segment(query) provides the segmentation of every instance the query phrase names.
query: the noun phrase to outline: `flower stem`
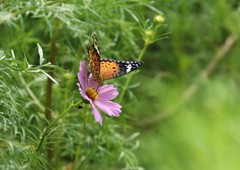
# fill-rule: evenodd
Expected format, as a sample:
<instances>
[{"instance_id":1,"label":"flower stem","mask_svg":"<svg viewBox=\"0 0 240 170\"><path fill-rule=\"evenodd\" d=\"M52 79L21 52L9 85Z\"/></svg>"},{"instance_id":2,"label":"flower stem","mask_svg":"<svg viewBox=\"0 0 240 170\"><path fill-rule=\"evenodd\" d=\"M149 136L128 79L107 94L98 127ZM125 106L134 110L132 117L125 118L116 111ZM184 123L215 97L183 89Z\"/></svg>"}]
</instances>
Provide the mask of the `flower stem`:
<instances>
[{"instance_id":1,"label":"flower stem","mask_svg":"<svg viewBox=\"0 0 240 170\"><path fill-rule=\"evenodd\" d=\"M124 87L123 85L123 90L119 98L119 103L121 103L124 96L126 92L126 90L130 82L133 75L131 72L127 79L127 82L126 80ZM141 60L143 56L146 51L147 48L149 44L150 43L146 42L145 41L144 46L137 59L138 61L142 61Z\"/></svg>"},{"instance_id":2,"label":"flower stem","mask_svg":"<svg viewBox=\"0 0 240 170\"><path fill-rule=\"evenodd\" d=\"M40 139L40 140L37 147L36 148L36 152L38 152L41 148L44 141L47 135L47 134L52 127L54 127L54 126L58 121L60 119L74 107L78 106L81 102L82 104L82 101L80 101L74 104L73 101L70 106L60 114L57 118L52 121L50 125L46 128L44 130L39 139Z\"/></svg>"}]
</instances>

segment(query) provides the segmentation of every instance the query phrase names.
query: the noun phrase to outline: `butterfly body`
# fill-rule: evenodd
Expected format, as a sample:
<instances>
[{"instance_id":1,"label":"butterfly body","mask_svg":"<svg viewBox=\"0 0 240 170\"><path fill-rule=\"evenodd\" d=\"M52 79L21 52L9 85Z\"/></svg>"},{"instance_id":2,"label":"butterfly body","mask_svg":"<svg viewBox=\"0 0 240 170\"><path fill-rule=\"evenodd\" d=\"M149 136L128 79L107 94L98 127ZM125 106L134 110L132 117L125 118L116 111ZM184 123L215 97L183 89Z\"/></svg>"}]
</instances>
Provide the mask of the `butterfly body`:
<instances>
[{"instance_id":1,"label":"butterfly body","mask_svg":"<svg viewBox=\"0 0 240 170\"><path fill-rule=\"evenodd\" d=\"M87 47L88 55L90 62L90 70L93 76L93 79L96 81L100 82L100 54L99 56L98 50L91 51L91 50L89 45L85 46Z\"/></svg>"},{"instance_id":2,"label":"butterfly body","mask_svg":"<svg viewBox=\"0 0 240 170\"><path fill-rule=\"evenodd\" d=\"M93 76L93 79L98 82L101 83L106 80L108 80L128 73L140 67L143 63L140 61L127 61L110 59L102 58L100 56L98 47L95 41L93 44L93 50L92 52L88 44L87 46L88 54L90 62L90 70Z\"/></svg>"}]
</instances>

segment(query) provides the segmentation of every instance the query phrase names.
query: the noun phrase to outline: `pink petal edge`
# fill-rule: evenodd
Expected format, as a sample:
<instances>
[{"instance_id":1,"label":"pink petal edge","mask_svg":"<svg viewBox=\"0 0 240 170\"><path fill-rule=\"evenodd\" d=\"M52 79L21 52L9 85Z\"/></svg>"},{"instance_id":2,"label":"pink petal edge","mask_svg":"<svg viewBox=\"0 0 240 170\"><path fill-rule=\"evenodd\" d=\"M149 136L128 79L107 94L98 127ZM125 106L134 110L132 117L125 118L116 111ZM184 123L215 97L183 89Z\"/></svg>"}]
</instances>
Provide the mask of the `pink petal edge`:
<instances>
[{"instance_id":1,"label":"pink petal edge","mask_svg":"<svg viewBox=\"0 0 240 170\"><path fill-rule=\"evenodd\" d=\"M102 117L100 113L92 101L90 99L90 103L92 107L92 112L94 116L96 121L100 123L101 127L102 125Z\"/></svg>"},{"instance_id":2,"label":"pink petal edge","mask_svg":"<svg viewBox=\"0 0 240 170\"><path fill-rule=\"evenodd\" d=\"M114 116L118 117L119 115L120 112L121 114L121 106L118 104L114 102L105 100L98 100L93 102L104 112L110 116Z\"/></svg>"},{"instance_id":3,"label":"pink petal edge","mask_svg":"<svg viewBox=\"0 0 240 170\"><path fill-rule=\"evenodd\" d=\"M81 63L80 61L80 65L78 74L78 78L80 85L84 91L86 90L87 86L87 74L86 61L82 61Z\"/></svg>"}]
</instances>

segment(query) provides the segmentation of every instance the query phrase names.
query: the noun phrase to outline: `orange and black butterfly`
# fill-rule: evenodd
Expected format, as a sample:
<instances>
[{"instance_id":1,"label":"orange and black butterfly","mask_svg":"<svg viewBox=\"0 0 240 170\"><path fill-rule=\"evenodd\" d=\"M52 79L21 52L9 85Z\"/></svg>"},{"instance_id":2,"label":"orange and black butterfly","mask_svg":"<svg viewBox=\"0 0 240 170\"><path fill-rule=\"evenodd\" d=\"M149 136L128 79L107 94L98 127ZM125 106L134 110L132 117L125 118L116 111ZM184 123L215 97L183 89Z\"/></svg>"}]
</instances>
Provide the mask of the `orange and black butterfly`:
<instances>
[{"instance_id":1,"label":"orange and black butterfly","mask_svg":"<svg viewBox=\"0 0 240 170\"><path fill-rule=\"evenodd\" d=\"M97 45L97 41L95 40L93 43L93 51L91 50L89 45L87 45L88 56L90 61L90 70L93 76L93 79L99 83L102 83L103 81L111 79L128 73L140 67L143 63L140 61L129 61L117 60L111 59L101 58L99 50Z\"/></svg>"}]
</instances>

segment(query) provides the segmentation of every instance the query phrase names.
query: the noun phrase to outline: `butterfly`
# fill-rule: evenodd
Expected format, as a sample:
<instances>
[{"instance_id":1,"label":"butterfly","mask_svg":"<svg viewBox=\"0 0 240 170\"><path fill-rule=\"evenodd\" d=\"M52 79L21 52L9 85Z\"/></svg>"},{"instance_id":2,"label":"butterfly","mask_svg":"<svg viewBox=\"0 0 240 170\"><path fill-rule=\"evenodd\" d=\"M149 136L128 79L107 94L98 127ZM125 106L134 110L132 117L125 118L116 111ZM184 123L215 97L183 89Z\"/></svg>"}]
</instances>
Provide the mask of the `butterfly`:
<instances>
[{"instance_id":1,"label":"butterfly","mask_svg":"<svg viewBox=\"0 0 240 170\"><path fill-rule=\"evenodd\" d=\"M101 58L97 43L95 40L93 43L93 51L91 50L89 45L85 46L87 47L88 56L90 61L90 70L93 76L93 79L99 83L100 85L103 81L108 80L117 77L121 76L130 72L140 67L143 63L140 61L129 61L117 60L111 59Z\"/></svg>"}]
</instances>

